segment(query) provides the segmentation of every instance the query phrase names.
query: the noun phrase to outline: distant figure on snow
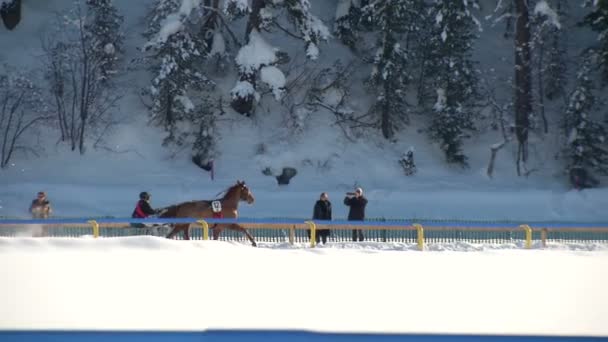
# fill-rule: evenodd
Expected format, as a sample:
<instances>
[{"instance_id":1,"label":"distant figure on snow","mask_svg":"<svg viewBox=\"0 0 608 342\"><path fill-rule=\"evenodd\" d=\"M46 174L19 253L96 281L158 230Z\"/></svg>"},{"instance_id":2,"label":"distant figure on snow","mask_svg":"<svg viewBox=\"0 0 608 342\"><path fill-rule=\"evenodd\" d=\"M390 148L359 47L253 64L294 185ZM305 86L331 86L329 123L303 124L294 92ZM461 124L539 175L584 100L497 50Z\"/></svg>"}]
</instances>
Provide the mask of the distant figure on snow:
<instances>
[{"instance_id":1,"label":"distant figure on snow","mask_svg":"<svg viewBox=\"0 0 608 342\"><path fill-rule=\"evenodd\" d=\"M406 176L409 176L415 174L417 170L414 162L413 149L409 148L411 149L406 152L408 153L403 154L399 162L403 169Z\"/></svg>"},{"instance_id":2,"label":"distant figure on snow","mask_svg":"<svg viewBox=\"0 0 608 342\"><path fill-rule=\"evenodd\" d=\"M578 190L581 190L585 188L590 188L595 187L599 185L599 181L590 175L585 168L581 167L572 167L570 170L570 181L573 187Z\"/></svg>"},{"instance_id":3,"label":"distant figure on snow","mask_svg":"<svg viewBox=\"0 0 608 342\"><path fill-rule=\"evenodd\" d=\"M320 199L315 202L313 213L313 220L332 220L332 207L327 193L323 192L320 196ZM330 229L317 229L315 239L317 245L321 240L324 245L330 235ZM311 239L311 234L310 230L307 230L308 238Z\"/></svg>"},{"instance_id":4,"label":"distant figure on snow","mask_svg":"<svg viewBox=\"0 0 608 342\"><path fill-rule=\"evenodd\" d=\"M50 203L50 202L47 198L46 193L41 191L37 193L37 198L33 200L30 206L29 211L32 215L32 219L45 219L49 218L50 214L52 213L52 209Z\"/></svg>"}]
</instances>

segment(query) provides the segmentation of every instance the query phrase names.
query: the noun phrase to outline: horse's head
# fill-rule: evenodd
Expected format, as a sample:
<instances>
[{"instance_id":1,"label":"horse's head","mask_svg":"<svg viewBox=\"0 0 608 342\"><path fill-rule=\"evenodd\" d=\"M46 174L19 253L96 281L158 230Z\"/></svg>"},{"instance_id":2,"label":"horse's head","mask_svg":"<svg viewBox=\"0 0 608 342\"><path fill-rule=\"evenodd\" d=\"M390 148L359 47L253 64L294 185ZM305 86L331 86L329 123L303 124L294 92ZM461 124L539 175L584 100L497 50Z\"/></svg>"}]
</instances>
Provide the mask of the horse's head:
<instances>
[{"instance_id":1,"label":"horse's head","mask_svg":"<svg viewBox=\"0 0 608 342\"><path fill-rule=\"evenodd\" d=\"M242 182L237 180L237 184L235 186L239 188L240 190L240 201L245 201L249 204L253 204L255 200L253 194L249 188L245 183L243 180Z\"/></svg>"}]
</instances>

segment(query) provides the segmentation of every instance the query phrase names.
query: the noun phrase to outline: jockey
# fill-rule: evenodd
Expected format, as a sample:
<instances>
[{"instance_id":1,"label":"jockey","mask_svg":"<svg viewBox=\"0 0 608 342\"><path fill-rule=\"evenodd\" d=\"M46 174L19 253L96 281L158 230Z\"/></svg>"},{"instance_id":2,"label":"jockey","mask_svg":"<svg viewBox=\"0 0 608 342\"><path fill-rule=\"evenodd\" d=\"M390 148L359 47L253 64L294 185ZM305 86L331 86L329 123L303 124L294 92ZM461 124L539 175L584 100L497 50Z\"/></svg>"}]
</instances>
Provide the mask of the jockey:
<instances>
[{"instance_id":1,"label":"jockey","mask_svg":"<svg viewBox=\"0 0 608 342\"><path fill-rule=\"evenodd\" d=\"M150 215L157 214L157 210L155 210L150 206L149 202L150 198L150 194L147 192L141 192L139 196L140 200L138 201L134 210L132 214L132 218L146 218Z\"/></svg>"}]
</instances>

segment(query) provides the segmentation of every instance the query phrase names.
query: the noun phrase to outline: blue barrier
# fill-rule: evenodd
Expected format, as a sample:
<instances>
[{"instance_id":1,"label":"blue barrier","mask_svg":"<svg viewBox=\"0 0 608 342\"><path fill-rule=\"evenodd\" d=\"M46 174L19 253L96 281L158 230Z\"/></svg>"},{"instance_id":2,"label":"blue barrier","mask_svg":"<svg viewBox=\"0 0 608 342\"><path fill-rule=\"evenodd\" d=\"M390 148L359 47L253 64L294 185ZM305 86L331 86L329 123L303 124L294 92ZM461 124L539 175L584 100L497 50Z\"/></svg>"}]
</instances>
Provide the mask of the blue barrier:
<instances>
[{"instance_id":1,"label":"blue barrier","mask_svg":"<svg viewBox=\"0 0 608 342\"><path fill-rule=\"evenodd\" d=\"M508 227L512 227L516 228L521 225L525 224L529 225L533 228L546 228L557 229L561 228L570 229L581 229L604 228L608 228L608 222L560 222L542 221L500 222L460 221L414 220L410 219L398 220L373 220L359 221L337 220L328 221L284 218L242 218L234 219L207 218L203 219L209 224L220 223L271 224L305 224L306 221L311 221L317 224L328 224L361 226L378 225L390 227L392 226L397 227L410 226L416 223L428 228L439 227L503 228ZM99 224L122 223L138 223L157 224L180 223L196 223L200 219L192 218L147 218L143 219L127 218L51 218L47 219L0 219L0 224L81 224L88 225L90 220L94 220Z\"/></svg>"},{"instance_id":2,"label":"blue barrier","mask_svg":"<svg viewBox=\"0 0 608 342\"><path fill-rule=\"evenodd\" d=\"M51 342L179 342L222 342L243 341L258 342L279 341L302 342L306 341L347 342L353 341L358 342L372 341L389 342L395 341L408 342L544 342L601 342L608 341L608 337L574 336L510 335L477 335L455 334L410 334L344 333L327 333L303 331L273 330L214 330L199 332L188 331L184 332L117 331L0 331L0 342L36 342L40 341Z\"/></svg>"}]
</instances>

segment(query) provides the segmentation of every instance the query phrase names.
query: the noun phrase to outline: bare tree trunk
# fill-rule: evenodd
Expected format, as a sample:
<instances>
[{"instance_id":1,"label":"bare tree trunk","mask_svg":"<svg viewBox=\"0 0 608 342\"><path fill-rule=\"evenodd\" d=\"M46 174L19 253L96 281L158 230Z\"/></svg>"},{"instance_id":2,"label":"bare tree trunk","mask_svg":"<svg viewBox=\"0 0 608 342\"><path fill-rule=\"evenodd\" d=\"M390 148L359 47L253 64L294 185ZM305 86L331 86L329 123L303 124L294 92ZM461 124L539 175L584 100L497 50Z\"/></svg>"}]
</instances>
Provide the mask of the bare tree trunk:
<instances>
[{"instance_id":1,"label":"bare tree trunk","mask_svg":"<svg viewBox=\"0 0 608 342\"><path fill-rule=\"evenodd\" d=\"M381 121L381 127L383 135L385 139L391 139L393 136L392 124L391 119L391 113L389 97L392 93L392 89L391 89L389 80L384 80L384 101L382 106Z\"/></svg>"},{"instance_id":2,"label":"bare tree trunk","mask_svg":"<svg viewBox=\"0 0 608 342\"><path fill-rule=\"evenodd\" d=\"M65 74L64 65L64 57L60 56L56 53L55 48L49 47L46 52L50 55L50 65L52 81L51 87L53 96L55 100L56 112L61 134L61 141L66 141L68 138L68 128L66 116L66 110L64 98L64 83L63 78Z\"/></svg>"},{"instance_id":3,"label":"bare tree trunk","mask_svg":"<svg viewBox=\"0 0 608 342\"><path fill-rule=\"evenodd\" d=\"M513 11L513 1L516 1L514 0L509 0L508 3L509 3L507 8L504 12L508 14L506 18L505 33L504 31L503 36L506 40L510 38L512 34L512 29L513 21L512 17Z\"/></svg>"},{"instance_id":4,"label":"bare tree trunk","mask_svg":"<svg viewBox=\"0 0 608 342\"><path fill-rule=\"evenodd\" d=\"M488 177L492 178L494 169L495 159L499 150L503 148L506 144L508 140L504 140L502 143L496 144L490 147L491 151L491 156L487 169L487 173Z\"/></svg>"},{"instance_id":5,"label":"bare tree trunk","mask_svg":"<svg viewBox=\"0 0 608 342\"><path fill-rule=\"evenodd\" d=\"M210 10L206 12L206 18L204 22L201 26L199 33L206 45L205 49L208 53L210 51L213 41L214 32L220 26L219 19L220 21L219 14L221 12L219 0L205 0L204 3L205 8L212 8L215 10Z\"/></svg>"},{"instance_id":6,"label":"bare tree trunk","mask_svg":"<svg viewBox=\"0 0 608 342\"><path fill-rule=\"evenodd\" d=\"M516 134L518 141L517 173L521 176L521 165L526 163L527 159L527 149L529 126L529 117L532 111L530 49L530 34L529 11L528 5L526 0L516 0L516 33L515 56L515 116Z\"/></svg>"},{"instance_id":7,"label":"bare tree trunk","mask_svg":"<svg viewBox=\"0 0 608 342\"><path fill-rule=\"evenodd\" d=\"M79 28L79 33L82 62L81 89L80 102L80 125L78 135L78 145L80 154L84 154L84 138L85 128L88 122L88 112L90 104L90 79L92 70L90 64L91 62L89 58L88 49L85 35L84 20L79 20L80 23Z\"/></svg>"},{"instance_id":8,"label":"bare tree trunk","mask_svg":"<svg viewBox=\"0 0 608 342\"><path fill-rule=\"evenodd\" d=\"M543 83L544 81L543 72L544 44L542 34L540 31L539 38L540 38L538 42L539 46L538 67L538 76L539 98L539 106L541 113L541 117L543 121L543 125L544 133L547 134L548 132L548 122L546 117L544 101L545 96Z\"/></svg>"},{"instance_id":9,"label":"bare tree trunk","mask_svg":"<svg viewBox=\"0 0 608 342\"><path fill-rule=\"evenodd\" d=\"M72 64L73 69L71 70L72 86L72 105L70 123L70 135L71 149L73 152L76 148L76 139L75 141L76 133L76 120L77 102L78 87L76 73L77 64Z\"/></svg>"},{"instance_id":10,"label":"bare tree trunk","mask_svg":"<svg viewBox=\"0 0 608 342\"><path fill-rule=\"evenodd\" d=\"M245 41L247 43L249 43L249 37L254 28L259 31L261 24L261 17L260 15L261 11L265 6L265 0L253 0L251 8L251 12L249 16L246 28Z\"/></svg>"}]
</instances>

